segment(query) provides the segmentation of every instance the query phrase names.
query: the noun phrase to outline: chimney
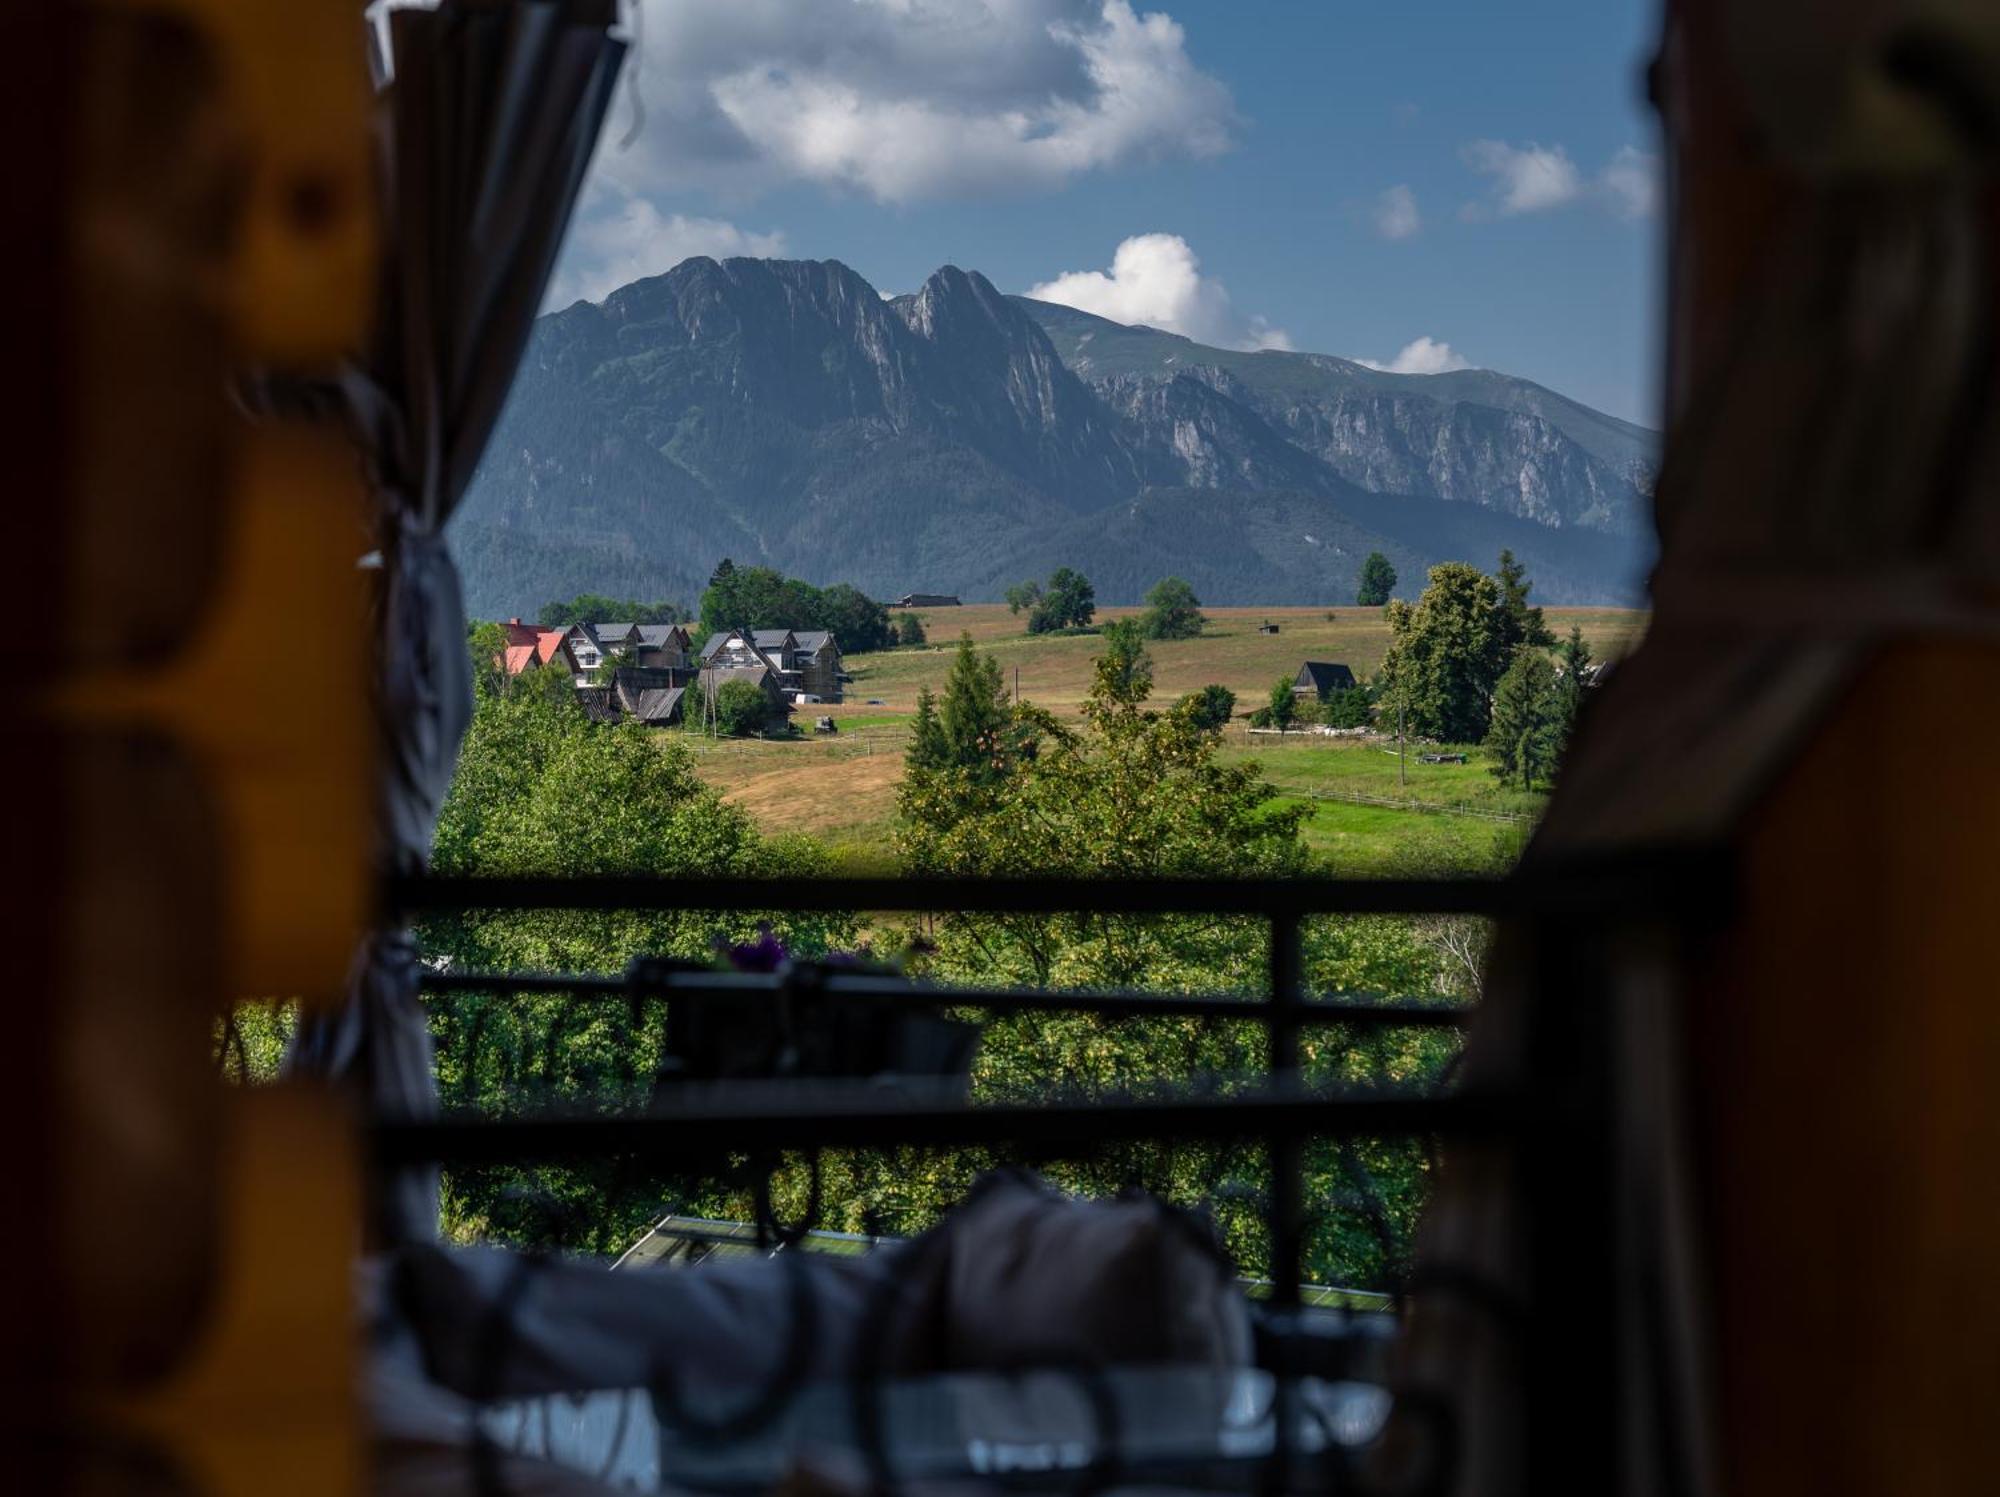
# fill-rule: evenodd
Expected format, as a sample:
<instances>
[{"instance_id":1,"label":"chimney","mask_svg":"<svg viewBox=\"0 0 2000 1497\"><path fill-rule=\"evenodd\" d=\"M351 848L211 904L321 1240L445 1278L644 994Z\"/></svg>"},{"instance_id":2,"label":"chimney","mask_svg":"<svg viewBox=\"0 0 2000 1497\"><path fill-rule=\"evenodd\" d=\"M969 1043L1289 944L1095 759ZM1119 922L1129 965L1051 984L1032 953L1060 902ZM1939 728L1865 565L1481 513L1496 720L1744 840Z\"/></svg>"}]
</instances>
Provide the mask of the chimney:
<instances>
[{"instance_id":1,"label":"chimney","mask_svg":"<svg viewBox=\"0 0 2000 1497\"><path fill-rule=\"evenodd\" d=\"M510 626L522 626L522 621L520 617L516 616L511 618L507 621Z\"/></svg>"}]
</instances>

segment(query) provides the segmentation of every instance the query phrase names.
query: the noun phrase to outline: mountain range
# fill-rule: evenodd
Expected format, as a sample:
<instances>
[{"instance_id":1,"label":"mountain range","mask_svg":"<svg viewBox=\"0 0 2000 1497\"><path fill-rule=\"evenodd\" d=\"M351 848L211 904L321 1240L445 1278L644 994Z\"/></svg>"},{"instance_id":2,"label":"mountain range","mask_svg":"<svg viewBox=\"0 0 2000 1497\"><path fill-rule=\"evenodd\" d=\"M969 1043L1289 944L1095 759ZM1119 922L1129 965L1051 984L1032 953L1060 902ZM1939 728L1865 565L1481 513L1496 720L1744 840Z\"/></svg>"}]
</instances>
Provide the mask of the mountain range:
<instances>
[{"instance_id":1,"label":"mountain range","mask_svg":"<svg viewBox=\"0 0 2000 1497\"><path fill-rule=\"evenodd\" d=\"M886 298L840 262L702 258L538 319L505 412L451 532L473 616L510 616L578 592L693 601L719 558L772 566L814 582L850 581L879 597L920 590L995 600L1006 586L1068 564L1092 577L1102 603L1132 602L1161 575L1184 575L1209 604L1351 603L1359 564L1371 549L1386 552L1412 594L1429 564L1455 558L1490 566L1502 546L1524 559L1542 602L1632 602L1649 554L1648 506L1656 471L1657 435L1517 378L1482 370L1408 376L1317 353L1231 351L998 291L983 275L945 266L913 294Z\"/></svg>"}]
</instances>

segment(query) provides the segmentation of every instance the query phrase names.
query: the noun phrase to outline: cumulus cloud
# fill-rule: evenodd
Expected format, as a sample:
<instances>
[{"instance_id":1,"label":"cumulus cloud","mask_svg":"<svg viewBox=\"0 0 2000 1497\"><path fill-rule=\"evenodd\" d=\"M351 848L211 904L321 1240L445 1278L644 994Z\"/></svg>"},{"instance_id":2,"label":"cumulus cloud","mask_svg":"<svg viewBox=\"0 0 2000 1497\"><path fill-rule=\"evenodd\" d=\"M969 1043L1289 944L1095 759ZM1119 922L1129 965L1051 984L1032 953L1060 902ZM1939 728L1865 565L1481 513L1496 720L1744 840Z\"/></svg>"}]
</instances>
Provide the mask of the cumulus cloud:
<instances>
[{"instance_id":1,"label":"cumulus cloud","mask_svg":"<svg viewBox=\"0 0 2000 1497\"><path fill-rule=\"evenodd\" d=\"M1110 270L1069 271L1027 290L1028 297L1067 305L1120 323L1145 325L1179 333L1205 344L1236 349L1290 349L1293 345L1284 330L1272 326L1261 316L1246 316L1237 310L1221 282L1201 274L1199 259L1183 237L1165 233L1148 233L1127 238L1117 247Z\"/></svg>"},{"instance_id":2,"label":"cumulus cloud","mask_svg":"<svg viewBox=\"0 0 2000 1497\"><path fill-rule=\"evenodd\" d=\"M1141 13L1129 0L736 0L719 5L643 0L636 82L645 124L632 148L604 152L598 170L641 192L700 187L746 196L786 181L809 180L897 202L996 190L1054 188L1084 173L1149 159L1214 156L1230 148L1237 122L1229 92L1190 58L1184 29L1164 12Z\"/></svg>"},{"instance_id":3,"label":"cumulus cloud","mask_svg":"<svg viewBox=\"0 0 2000 1497\"><path fill-rule=\"evenodd\" d=\"M1498 140L1477 140L1464 147L1464 159L1472 169L1493 179L1490 198L1485 208L1506 217L1557 208L1578 198L1583 192L1583 177L1563 147L1531 144L1519 148Z\"/></svg>"},{"instance_id":4,"label":"cumulus cloud","mask_svg":"<svg viewBox=\"0 0 2000 1497\"><path fill-rule=\"evenodd\" d=\"M1660 162L1658 156L1627 146L1619 151L1600 176L1600 185L1613 211L1627 219L1651 217L1657 211L1660 194Z\"/></svg>"},{"instance_id":5,"label":"cumulus cloud","mask_svg":"<svg viewBox=\"0 0 2000 1497\"><path fill-rule=\"evenodd\" d=\"M1414 191L1407 184L1398 184L1385 189L1375 201L1372 214L1375 231L1383 238L1394 241L1413 237L1421 230L1421 219Z\"/></svg>"},{"instance_id":6,"label":"cumulus cloud","mask_svg":"<svg viewBox=\"0 0 2000 1497\"><path fill-rule=\"evenodd\" d=\"M597 301L622 285L663 272L691 256L782 256L787 249L783 231L753 232L721 219L662 213L646 198L600 189L589 194L572 224L560 267L544 304L550 308L566 306L578 299Z\"/></svg>"},{"instance_id":7,"label":"cumulus cloud","mask_svg":"<svg viewBox=\"0 0 2000 1497\"><path fill-rule=\"evenodd\" d=\"M1438 374L1467 369L1474 367L1447 343L1423 335L1409 343L1391 360L1384 362L1362 358L1354 361L1372 369L1399 374Z\"/></svg>"},{"instance_id":8,"label":"cumulus cloud","mask_svg":"<svg viewBox=\"0 0 2000 1497\"><path fill-rule=\"evenodd\" d=\"M1469 219L1516 216L1558 208L1580 201L1593 201L1625 220L1649 217L1656 211L1659 192L1659 158L1630 146L1622 148L1596 176L1586 177L1562 146L1514 145L1495 140L1478 140L1463 147L1463 159L1475 171L1492 179L1487 198L1467 204L1462 215Z\"/></svg>"}]
</instances>

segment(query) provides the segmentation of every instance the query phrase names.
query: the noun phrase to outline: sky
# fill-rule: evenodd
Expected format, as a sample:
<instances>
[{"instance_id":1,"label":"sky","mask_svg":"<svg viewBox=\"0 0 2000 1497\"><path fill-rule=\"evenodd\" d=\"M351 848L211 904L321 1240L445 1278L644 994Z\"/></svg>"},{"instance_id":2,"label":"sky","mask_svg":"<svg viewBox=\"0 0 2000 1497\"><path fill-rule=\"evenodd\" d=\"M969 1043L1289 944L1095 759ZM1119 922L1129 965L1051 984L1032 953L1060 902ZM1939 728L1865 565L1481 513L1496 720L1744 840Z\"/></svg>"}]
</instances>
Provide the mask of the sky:
<instances>
[{"instance_id":1,"label":"sky","mask_svg":"<svg viewBox=\"0 0 2000 1497\"><path fill-rule=\"evenodd\" d=\"M910 291L946 262L985 273L996 285L1223 345L1329 352L1419 374L1473 365L1527 377L1613 415L1656 426L1660 245L1658 138L1640 79L1657 20L1653 0L865 0L640 0L631 70L614 104L549 297L552 306L592 298L697 254L841 259L886 294Z\"/></svg>"}]
</instances>

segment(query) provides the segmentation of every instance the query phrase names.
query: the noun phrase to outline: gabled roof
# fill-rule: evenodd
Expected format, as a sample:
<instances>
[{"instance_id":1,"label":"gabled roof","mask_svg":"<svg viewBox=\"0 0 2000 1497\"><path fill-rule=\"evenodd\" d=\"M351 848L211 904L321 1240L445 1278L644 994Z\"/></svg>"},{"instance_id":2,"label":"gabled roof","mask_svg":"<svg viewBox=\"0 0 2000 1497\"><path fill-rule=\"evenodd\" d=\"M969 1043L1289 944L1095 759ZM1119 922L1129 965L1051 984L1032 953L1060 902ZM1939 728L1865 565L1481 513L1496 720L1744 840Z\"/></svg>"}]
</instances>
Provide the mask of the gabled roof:
<instances>
[{"instance_id":1,"label":"gabled roof","mask_svg":"<svg viewBox=\"0 0 2000 1497\"><path fill-rule=\"evenodd\" d=\"M536 663L536 646L531 643L506 646L502 660L504 671L510 676L519 674Z\"/></svg>"},{"instance_id":2,"label":"gabled roof","mask_svg":"<svg viewBox=\"0 0 2000 1497\"><path fill-rule=\"evenodd\" d=\"M720 649L726 641L735 635L738 631L720 631L710 635L700 651L701 658L706 659Z\"/></svg>"},{"instance_id":3,"label":"gabled roof","mask_svg":"<svg viewBox=\"0 0 2000 1497\"><path fill-rule=\"evenodd\" d=\"M654 726L668 725L680 718L683 708L684 688L652 688L634 691L619 690L618 696L621 704L637 721Z\"/></svg>"},{"instance_id":4,"label":"gabled roof","mask_svg":"<svg viewBox=\"0 0 2000 1497\"><path fill-rule=\"evenodd\" d=\"M510 619L500 624L508 646L533 646L542 631L540 626L524 623L517 619Z\"/></svg>"},{"instance_id":5,"label":"gabled roof","mask_svg":"<svg viewBox=\"0 0 2000 1497\"><path fill-rule=\"evenodd\" d=\"M562 629L548 629L542 631L536 642L534 649L536 664L547 664L563 651L566 645L569 631Z\"/></svg>"},{"instance_id":6,"label":"gabled roof","mask_svg":"<svg viewBox=\"0 0 2000 1497\"><path fill-rule=\"evenodd\" d=\"M1302 665L1299 675L1309 679L1318 693L1352 688L1356 683L1356 679L1350 667L1342 663L1306 661Z\"/></svg>"},{"instance_id":7,"label":"gabled roof","mask_svg":"<svg viewBox=\"0 0 2000 1497\"><path fill-rule=\"evenodd\" d=\"M685 633L678 625L669 624L635 625L639 642L643 648L661 648L672 642L676 635L686 638Z\"/></svg>"},{"instance_id":8,"label":"gabled roof","mask_svg":"<svg viewBox=\"0 0 2000 1497\"><path fill-rule=\"evenodd\" d=\"M702 673L701 682L705 688L711 685L718 691L724 685L737 680L748 681L762 689L777 682L780 674L764 665L720 668Z\"/></svg>"},{"instance_id":9,"label":"gabled roof","mask_svg":"<svg viewBox=\"0 0 2000 1497\"><path fill-rule=\"evenodd\" d=\"M750 631L751 640L759 650L781 650L788 642L796 645L797 638L790 629L766 629Z\"/></svg>"},{"instance_id":10,"label":"gabled roof","mask_svg":"<svg viewBox=\"0 0 2000 1497\"><path fill-rule=\"evenodd\" d=\"M797 648L810 653L815 653L826 643L833 639L832 632L823 630L795 632L794 638Z\"/></svg>"},{"instance_id":11,"label":"gabled roof","mask_svg":"<svg viewBox=\"0 0 2000 1497\"><path fill-rule=\"evenodd\" d=\"M621 705L611 687L581 687L576 689L577 700L586 717L595 723L616 723L622 719Z\"/></svg>"},{"instance_id":12,"label":"gabled roof","mask_svg":"<svg viewBox=\"0 0 2000 1497\"><path fill-rule=\"evenodd\" d=\"M591 623L586 626L602 645L622 643L635 637L640 627L636 622L614 622L610 623Z\"/></svg>"}]
</instances>

